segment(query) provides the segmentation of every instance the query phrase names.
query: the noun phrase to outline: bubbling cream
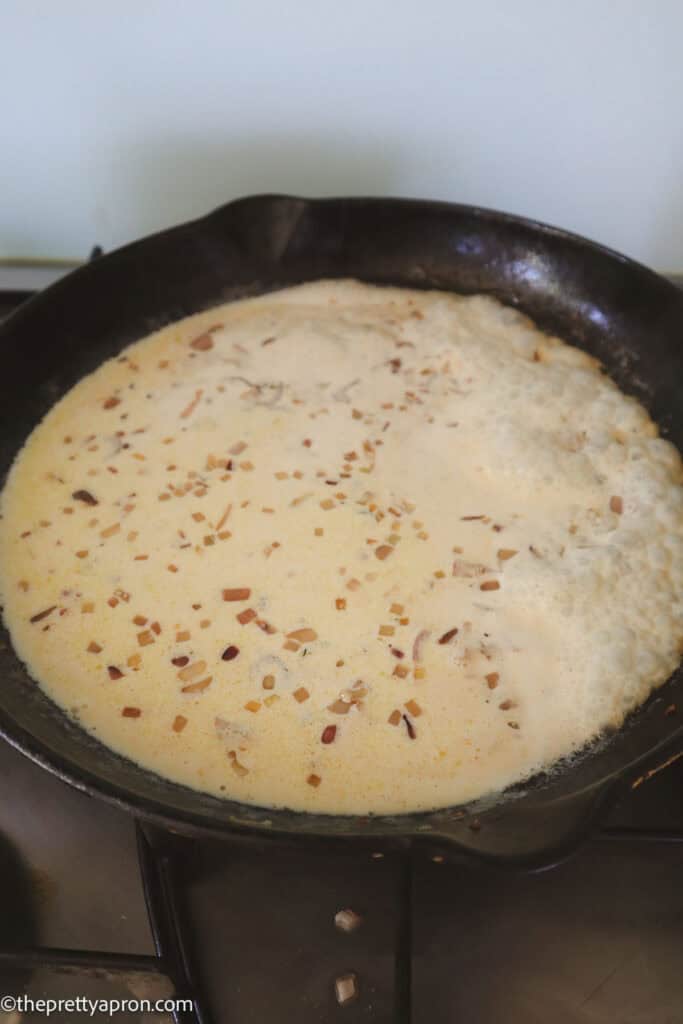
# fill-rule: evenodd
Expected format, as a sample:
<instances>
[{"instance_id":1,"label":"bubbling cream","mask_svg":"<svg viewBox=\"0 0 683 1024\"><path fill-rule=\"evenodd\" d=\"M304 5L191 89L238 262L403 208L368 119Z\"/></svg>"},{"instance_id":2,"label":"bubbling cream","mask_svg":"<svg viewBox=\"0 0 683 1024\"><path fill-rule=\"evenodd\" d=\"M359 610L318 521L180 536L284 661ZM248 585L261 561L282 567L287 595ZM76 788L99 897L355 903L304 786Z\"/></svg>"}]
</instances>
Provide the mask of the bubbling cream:
<instances>
[{"instance_id":1,"label":"bubbling cream","mask_svg":"<svg viewBox=\"0 0 683 1024\"><path fill-rule=\"evenodd\" d=\"M253 804L335 813L395 813L463 803L496 792L575 752L642 702L679 664L683 552L682 461L637 402L621 393L587 354L539 331L526 317L490 298L367 286L353 281L329 280L225 305L170 325L132 345L77 384L45 417L16 458L2 496L0 593L13 645L34 679L61 707L102 742L162 776L203 791Z\"/></svg>"}]
</instances>

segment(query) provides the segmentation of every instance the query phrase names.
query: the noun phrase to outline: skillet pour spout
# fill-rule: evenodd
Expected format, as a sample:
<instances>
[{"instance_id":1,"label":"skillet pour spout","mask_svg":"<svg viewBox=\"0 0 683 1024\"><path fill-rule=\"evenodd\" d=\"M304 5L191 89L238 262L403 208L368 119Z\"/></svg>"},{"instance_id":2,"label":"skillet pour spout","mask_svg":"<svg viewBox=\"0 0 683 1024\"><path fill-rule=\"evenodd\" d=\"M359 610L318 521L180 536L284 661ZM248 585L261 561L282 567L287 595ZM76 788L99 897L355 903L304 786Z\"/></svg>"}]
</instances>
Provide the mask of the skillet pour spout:
<instances>
[{"instance_id":1,"label":"skillet pour spout","mask_svg":"<svg viewBox=\"0 0 683 1024\"><path fill-rule=\"evenodd\" d=\"M540 327L597 356L621 389L642 401L665 436L683 449L683 293L654 272L597 244L547 225L478 207L415 200L362 198L313 200L273 195L249 197L226 205L203 218L137 241L77 270L25 304L0 327L7 390L0 413L0 468L6 473L16 452L45 413L77 380L135 340L175 320L225 302L310 280L351 277L372 283L490 294L528 314ZM453 845L465 853L516 866L541 867L562 858L597 824L610 804L641 770L683 748L681 713L664 713L683 706L683 673L680 668L620 729L547 779L533 780L484 810L439 811L423 815L360 819L265 810L218 799L162 779L108 749L67 717L30 679L5 633L0 639L0 736L69 784L170 829L217 837L256 835L309 840L362 840L373 844L419 838Z\"/></svg>"}]
</instances>

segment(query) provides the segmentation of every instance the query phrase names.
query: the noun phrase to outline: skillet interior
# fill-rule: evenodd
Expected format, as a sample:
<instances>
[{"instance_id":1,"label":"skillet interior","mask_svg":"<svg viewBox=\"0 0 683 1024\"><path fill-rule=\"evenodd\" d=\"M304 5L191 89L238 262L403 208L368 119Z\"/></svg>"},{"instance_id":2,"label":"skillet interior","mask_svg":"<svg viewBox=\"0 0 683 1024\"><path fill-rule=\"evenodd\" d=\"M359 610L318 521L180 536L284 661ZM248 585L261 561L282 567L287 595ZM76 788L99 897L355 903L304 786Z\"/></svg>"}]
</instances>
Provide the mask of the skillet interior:
<instances>
[{"instance_id":1,"label":"skillet interior","mask_svg":"<svg viewBox=\"0 0 683 1024\"><path fill-rule=\"evenodd\" d=\"M265 195L231 203L202 219L134 243L82 268L24 305L0 330L6 382L0 429L0 471L4 476L17 449L47 409L80 378L122 347L171 321L228 300L311 279L350 276L370 282L491 294L523 310L544 328L598 356L622 389L641 399L670 440L683 448L683 293L651 271L586 240L540 224L479 208L406 200L348 199L314 201ZM457 811L365 819L262 810L200 794L160 778L113 753L66 718L29 678L3 634L0 656L0 732L19 749L72 784L169 825L216 834L256 830L262 834L302 834L321 837L400 837L422 833L445 837L482 856L528 864L556 858L581 836L605 803L649 755L663 759L681 740L680 715L664 716L664 709L673 702L683 709L683 673L681 669L614 735L562 770L530 782L489 808L473 808L485 827L473 832Z\"/></svg>"}]
</instances>

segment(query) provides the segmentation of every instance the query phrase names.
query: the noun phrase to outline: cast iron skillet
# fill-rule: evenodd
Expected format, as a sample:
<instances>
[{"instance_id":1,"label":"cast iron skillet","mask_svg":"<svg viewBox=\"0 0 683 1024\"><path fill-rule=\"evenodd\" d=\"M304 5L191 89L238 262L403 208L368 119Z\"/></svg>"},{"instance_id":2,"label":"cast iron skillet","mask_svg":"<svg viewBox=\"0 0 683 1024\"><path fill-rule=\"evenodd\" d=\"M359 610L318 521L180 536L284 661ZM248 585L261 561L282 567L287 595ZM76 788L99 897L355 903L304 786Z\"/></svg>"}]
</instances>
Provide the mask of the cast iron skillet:
<instances>
[{"instance_id":1,"label":"cast iron skillet","mask_svg":"<svg viewBox=\"0 0 683 1024\"><path fill-rule=\"evenodd\" d=\"M433 202L375 199L308 200L279 196L257 196L231 203L203 218L134 243L79 269L20 308L0 329L5 387L0 432L0 470L4 475L15 453L39 419L76 380L130 342L178 318L228 300L311 279L348 276L379 283L492 294L530 314L539 325L596 355L622 388L642 400L667 436L683 447L683 293L651 271L594 243L545 225L484 209ZM112 752L71 722L29 679L4 634L0 658L0 733L18 749L69 784L178 831L216 836L363 837L373 842L428 836L495 861L537 867L554 862L577 845L621 789L683 747L680 714L664 714L672 703L683 709L683 671L679 670L616 734L594 745L584 757L547 777L536 778L490 806L365 819L264 810L200 794L156 776Z\"/></svg>"}]
</instances>

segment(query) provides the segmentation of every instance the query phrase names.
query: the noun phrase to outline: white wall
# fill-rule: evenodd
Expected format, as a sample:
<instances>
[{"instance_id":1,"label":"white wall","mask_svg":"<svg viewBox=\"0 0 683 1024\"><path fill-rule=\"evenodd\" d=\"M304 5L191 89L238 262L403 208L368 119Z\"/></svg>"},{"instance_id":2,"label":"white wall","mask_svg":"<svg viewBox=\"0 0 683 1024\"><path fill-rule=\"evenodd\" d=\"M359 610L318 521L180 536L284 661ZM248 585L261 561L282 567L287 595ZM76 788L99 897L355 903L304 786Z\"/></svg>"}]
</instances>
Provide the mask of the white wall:
<instances>
[{"instance_id":1,"label":"white wall","mask_svg":"<svg viewBox=\"0 0 683 1024\"><path fill-rule=\"evenodd\" d=\"M69 0L1 0L0 19L0 257L83 257L96 241L107 248L194 215L244 193L284 190L302 194L393 194L453 199L512 210L578 230L662 269L683 269L683 4L678 0L422 0L318 0L249 0L237 3L214 0L119 0L115 3Z\"/></svg>"}]
</instances>

